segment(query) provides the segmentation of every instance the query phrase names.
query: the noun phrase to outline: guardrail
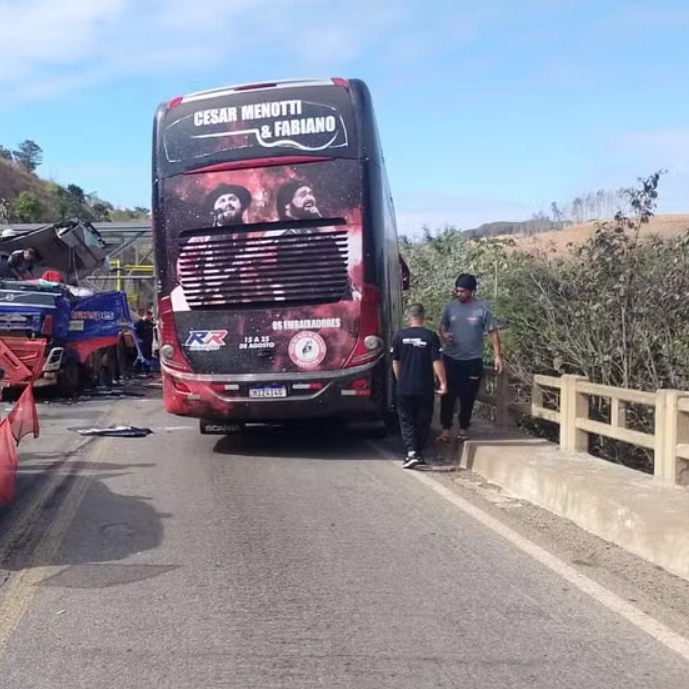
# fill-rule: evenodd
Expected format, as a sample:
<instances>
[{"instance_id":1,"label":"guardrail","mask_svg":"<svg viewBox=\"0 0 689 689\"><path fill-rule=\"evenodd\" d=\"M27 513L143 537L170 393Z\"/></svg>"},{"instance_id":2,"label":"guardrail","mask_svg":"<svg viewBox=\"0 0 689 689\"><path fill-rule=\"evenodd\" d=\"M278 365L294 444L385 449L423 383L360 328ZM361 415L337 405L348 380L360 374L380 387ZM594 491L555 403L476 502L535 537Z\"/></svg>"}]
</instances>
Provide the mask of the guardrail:
<instances>
[{"instance_id":1,"label":"guardrail","mask_svg":"<svg viewBox=\"0 0 689 689\"><path fill-rule=\"evenodd\" d=\"M689 392L673 390L659 390L654 393L590 383L586 378L574 375L565 375L558 377L535 375L532 391L531 416L559 424L559 444L562 450L569 453L588 451L588 434L594 434L648 449L654 453L654 476L663 481L677 485L689 485ZM646 406L654 410L654 433L648 433L627 428L627 408L629 404ZM591 397L606 398L610 400L610 423L603 423L589 418L589 401ZM544 392L549 389L558 392L559 402L556 409L544 407Z\"/></svg>"},{"instance_id":2,"label":"guardrail","mask_svg":"<svg viewBox=\"0 0 689 689\"><path fill-rule=\"evenodd\" d=\"M514 391L512 386L513 380L507 373L497 374L492 367L485 367L478 395L476 400L489 408L492 423L499 428L506 428L515 426L517 417L528 411L523 404L518 403L515 399Z\"/></svg>"}]
</instances>

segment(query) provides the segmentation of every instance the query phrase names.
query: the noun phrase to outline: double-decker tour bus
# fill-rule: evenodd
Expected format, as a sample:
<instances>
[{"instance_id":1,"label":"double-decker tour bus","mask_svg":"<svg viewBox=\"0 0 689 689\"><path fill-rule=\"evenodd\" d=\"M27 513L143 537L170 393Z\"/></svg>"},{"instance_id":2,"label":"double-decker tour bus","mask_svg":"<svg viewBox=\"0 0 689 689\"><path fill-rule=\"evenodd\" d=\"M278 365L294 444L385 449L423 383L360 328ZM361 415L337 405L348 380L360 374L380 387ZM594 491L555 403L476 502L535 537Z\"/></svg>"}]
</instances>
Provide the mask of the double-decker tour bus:
<instances>
[{"instance_id":1,"label":"double-decker tour bus","mask_svg":"<svg viewBox=\"0 0 689 689\"><path fill-rule=\"evenodd\" d=\"M333 417L348 420L386 422L394 408L393 383L389 359L391 339L402 322L402 292L408 284L408 271L399 253L394 209L369 90L363 81L335 78L265 83L221 88L179 97L157 107L153 138L153 230L158 288L160 355L165 409L172 414L200 418L201 433L226 433L248 424Z\"/></svg>"}]
</instances>

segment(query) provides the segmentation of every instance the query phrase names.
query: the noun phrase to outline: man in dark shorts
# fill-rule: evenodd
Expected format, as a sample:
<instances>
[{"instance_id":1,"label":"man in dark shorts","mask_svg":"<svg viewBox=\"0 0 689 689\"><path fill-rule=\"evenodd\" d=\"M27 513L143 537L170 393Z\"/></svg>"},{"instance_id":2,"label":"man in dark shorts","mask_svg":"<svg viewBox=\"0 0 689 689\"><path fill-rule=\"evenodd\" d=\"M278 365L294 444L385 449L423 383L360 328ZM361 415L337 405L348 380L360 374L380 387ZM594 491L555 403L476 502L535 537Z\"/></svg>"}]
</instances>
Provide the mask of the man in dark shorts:
<instances>
[{"instance_id":1,"label":"man in dark shorts","mask_svg":"<svg viewBox=\"0 0 689 689\"><path fill-rule=\"evenodd\" d=\"M484 339L487 334L493 346L495 372L502 373L503 367L500 338L498 328L489 305L475 297L477 281L474 275L460 274L455 283L455 299L448 303L441 317L440 332L446 344L442 349L449 387L448 394L442 398L440 412L442 432L437 441L449 442L456 402L459 401L458 420L459 424L458 441L466 441L469 437L468 430L470 425L475 401L480 387L484 368L483 355Z\"/></svg>"},{"instance_id":2,"label":"man in dark shorts","mask_svg":"<svg viewBox=\"0 0 689 689\"><path fill-rule=\"evenodd\" d=\"M440 342L438 336L424 326L425 316L424 307L420 304L414 304L408 309L409 327L398 332L394 338L392 347L393 371L397 381L397 405L402 438L406 454L403 467L409 469L425 463L423 453L430 432L434 403L435 377L440 381L440 394L446 394L447 388L444 365L440 353Z\"/></svg>"}]
</instances>

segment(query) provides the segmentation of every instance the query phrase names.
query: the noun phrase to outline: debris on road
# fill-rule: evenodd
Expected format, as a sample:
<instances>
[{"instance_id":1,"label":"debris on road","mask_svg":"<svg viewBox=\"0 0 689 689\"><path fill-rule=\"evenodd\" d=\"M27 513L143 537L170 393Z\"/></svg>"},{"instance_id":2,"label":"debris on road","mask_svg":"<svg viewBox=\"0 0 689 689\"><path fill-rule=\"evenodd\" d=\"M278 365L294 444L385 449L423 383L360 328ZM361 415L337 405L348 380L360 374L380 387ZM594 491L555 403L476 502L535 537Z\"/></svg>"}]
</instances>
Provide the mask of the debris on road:
<instances>
[{"instance_id":1,"label":"debris on road","mask_svg":"<svg viewBox=\"0 0 689 689\"><path fill-rule=\"evenodd\" d=\"M83 436L97 436L120 437L145 437L154 432L148 428L140 428L129 425L117 425L101 428L96 427L84 428L69 428L68 430L76 432Z\"/></svg>"}]
</instances>

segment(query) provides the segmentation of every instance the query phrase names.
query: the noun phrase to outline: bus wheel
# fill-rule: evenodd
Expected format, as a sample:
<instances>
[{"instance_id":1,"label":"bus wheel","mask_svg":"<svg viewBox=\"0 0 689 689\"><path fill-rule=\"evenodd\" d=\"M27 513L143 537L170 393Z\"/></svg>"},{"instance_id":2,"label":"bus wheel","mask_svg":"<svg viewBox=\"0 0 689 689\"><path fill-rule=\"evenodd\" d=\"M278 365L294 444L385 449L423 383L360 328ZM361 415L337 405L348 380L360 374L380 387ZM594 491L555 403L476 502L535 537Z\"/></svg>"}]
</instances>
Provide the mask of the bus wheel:
<instances>
[{"instance_id":1,"label":"bus wheel","mask_svg":"<svg viewBox=\"0 0 689 689\"><path fill-rule=\"evenodd\" d=\"M384 421L385 427L388 435L397 435L400 429L399 426L399 418L396 410L391 410L386 413Z\"/></svg>"},{"instance_id":2,"label":"bus wheel","mask_svg":"<svg viewBox=\"0 0 689 689\"><path fill-rule=\"evenodd\" d=\"M205 435L231 435L241 433L245 430L245 424L241 423L200 419L199 426L200 434Z\"/></svg>"},{"instance_id":3,"label":"bus wheel","mask_svg":"<svg viewBox=\"0 0 689 689\"><path fill-rule=\"evenodd\" d=\"M361 425L360 430L362 434L371 439L382 440L386 438L392 432L385 418L378 421L367 422Z\"/></svg>"}]
</instances>

